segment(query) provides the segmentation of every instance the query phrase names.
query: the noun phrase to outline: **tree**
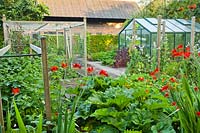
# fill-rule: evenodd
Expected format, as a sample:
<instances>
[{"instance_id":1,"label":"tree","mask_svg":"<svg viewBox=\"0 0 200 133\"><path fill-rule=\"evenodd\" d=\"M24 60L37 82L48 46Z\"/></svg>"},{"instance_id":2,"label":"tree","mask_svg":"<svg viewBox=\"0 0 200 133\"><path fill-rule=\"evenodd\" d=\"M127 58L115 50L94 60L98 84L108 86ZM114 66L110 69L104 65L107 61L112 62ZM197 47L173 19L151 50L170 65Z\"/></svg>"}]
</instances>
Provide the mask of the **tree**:
<instances>
[{"instance_id":1,"label":"tree","mask_svg":"<svg viewBox=\"0 0 200 133\"><path fill-rule=\"evenodd\" d=\"M48 7L42 4L40 4L36 1L38 0L0 0L0 15L1 19L4 13L6 17L6 19L11 20L30 20L37 21L42 20L45 14L49 14ZM0 24L0 48L2 47L3 43L3 34L2 21Z\"/></svg>"}]
</instances>

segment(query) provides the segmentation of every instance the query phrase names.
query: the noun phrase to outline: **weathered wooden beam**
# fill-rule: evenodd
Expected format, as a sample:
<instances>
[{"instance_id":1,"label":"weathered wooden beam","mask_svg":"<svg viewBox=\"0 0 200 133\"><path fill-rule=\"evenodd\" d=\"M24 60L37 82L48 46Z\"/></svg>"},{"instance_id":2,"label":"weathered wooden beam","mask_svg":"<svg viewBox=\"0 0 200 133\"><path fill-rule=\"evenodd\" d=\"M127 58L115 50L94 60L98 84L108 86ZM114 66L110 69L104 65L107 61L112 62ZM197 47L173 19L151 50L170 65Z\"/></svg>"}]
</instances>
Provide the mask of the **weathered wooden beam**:
<instances>
[{"instance_id":1,"label":"weathered wooden beam","mask_svg":"<svg viewBox=\"0 0 200 133\"><path fill-rule=\"evenodd\" d=\"M7 46L1 49L0 50L0 56L3 56L11 47L11 45L7 45Z\"/></svg>"},{"instance_id":2,"label":"weathered wooden beam","mask_svg":"<svg viewBox=\"0 0 200 133\"><path fill-rule=\"evenodd\" d=\"M30 44L30 48L34 50L36 53L41 54L42 52L41 53L41 48L32 44Z\"/></svg>"},{"instance_id":3,"label":"weathered wooden beam","mask_svg":"<svg viewBox=\"0 0 200 133\"><path fill-rule=\"evenodd\" d=\"M158 20L157 33L157 68L161 69L160 68L160 51L161 37L161 21L162 17L160 14L157 19Z\"/></svg>"},{"instance_id":4,"label":"weathered wooden beam","mask_svg":"<svg viewBox=\"0 0 200 133\"><path fill-rule=\"evenodd\" d=\"M47 56L47 52L46 39L47 38L43 37L41 38L42 52L42 64L43 74L44 88L45 104L46 117L48 121L51 121L51 107L50 92L49 85L48 70Z\"/></svg>"},{"instance_id":5,"label":"weathered wooden beam","mask_svg":"<svg viewBox=\"0 0 200 133\"><path fill-rule=\"evenodd\" d=\"M87 20L88 19L84 18L84 66L85 64L84 68L85 70L84 71L86 77L87 75Z\"/></svg>"}]
</instances>

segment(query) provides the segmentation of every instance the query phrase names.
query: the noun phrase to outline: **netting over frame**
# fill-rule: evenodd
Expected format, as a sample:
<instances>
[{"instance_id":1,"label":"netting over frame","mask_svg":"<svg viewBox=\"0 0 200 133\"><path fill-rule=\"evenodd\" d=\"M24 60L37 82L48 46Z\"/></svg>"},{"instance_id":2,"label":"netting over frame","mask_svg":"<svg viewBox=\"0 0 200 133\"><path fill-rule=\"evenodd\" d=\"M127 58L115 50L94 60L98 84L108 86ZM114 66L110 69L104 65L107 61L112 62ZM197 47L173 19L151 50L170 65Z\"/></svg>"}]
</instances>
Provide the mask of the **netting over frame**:
<instances>
[{"instance_id":1,"label":"netting over frame","mask_svg":"<svg viewBox=\"0 0 200 133\"><path fill-rule=\"evenodd\" d=\"M21 54L20 51L25 46L32 44L33 44L40 47L40 45L39 40L40 36L45 36L50 38L54 38L55 43L51 42L54 46L55 44L58 51L62 51L62 55L64 53L66 58L64 59L72 65L73 63L77 63L81 64L82 68L80 71L83 75L87 75L86 69L87 65L86 59L87 55L86 44L86 19L85 21L77 22L45 21L9 21L3 20L4 30L5 46L11 46L11 51L16 54Z\"/></svg>"}]
</instances>

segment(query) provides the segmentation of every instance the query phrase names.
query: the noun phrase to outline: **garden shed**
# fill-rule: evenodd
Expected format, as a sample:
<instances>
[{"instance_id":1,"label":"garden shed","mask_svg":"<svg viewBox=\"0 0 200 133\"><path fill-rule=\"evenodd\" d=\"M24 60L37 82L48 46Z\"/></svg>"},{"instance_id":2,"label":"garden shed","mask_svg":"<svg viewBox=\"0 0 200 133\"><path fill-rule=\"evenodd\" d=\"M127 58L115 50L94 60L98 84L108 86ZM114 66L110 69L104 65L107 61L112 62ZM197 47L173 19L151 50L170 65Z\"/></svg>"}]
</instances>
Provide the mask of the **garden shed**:
<instances>
[{"instance_id":1,"label":"garden shed","mask_svg":"<svg viewBox=\"0 0 200 133\"><path fill-rule=\"evenodd\" d=\"M143 50L145 54L152 55L152 51L155 47L156 49L157 41L157 32L158 22L157 18L136 18L138 19L133 19L129 21L127 25L120 31L119 36L119 49L130 46L132 44L136 46L137 46ZM191 20L179 19L162 19L162 23L165 22L165 26L161 26L161 33L165 33L165 41L168 46L170 50L176 47L177 45L182 44L185 46L189 45L191 40L191 25L192 21ZM195 23L195 43L198 43L200 39L200 25L199 23ZM135 30L135 43L133 44L133 34ZM135 29L134 31L132 30Z\"/></svg>"}]
</instances>

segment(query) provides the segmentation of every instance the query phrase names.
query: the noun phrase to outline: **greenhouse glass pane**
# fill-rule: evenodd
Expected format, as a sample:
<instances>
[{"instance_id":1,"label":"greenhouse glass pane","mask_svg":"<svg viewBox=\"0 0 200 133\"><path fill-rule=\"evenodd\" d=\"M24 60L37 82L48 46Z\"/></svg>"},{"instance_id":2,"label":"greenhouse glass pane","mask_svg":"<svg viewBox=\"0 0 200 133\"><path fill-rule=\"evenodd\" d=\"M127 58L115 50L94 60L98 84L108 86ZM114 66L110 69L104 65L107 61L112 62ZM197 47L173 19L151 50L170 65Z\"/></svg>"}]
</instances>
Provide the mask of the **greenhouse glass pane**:
<instances>
[{"instance_id":1,"label":"greenhouse glass pane","mask_svg":"<svg viewBox=\"0 0 200 133\"><path fill-rule=\"evenodd\" d=\"M176 47L180 44L184 45L185 43L185 35L183 34L176 34L175 37L175 47Z\"/></svg>"},{"instance_id":2,"label":"greenhouse glass pane","mask_svg":"<svg viewBox=\"0 0 200 133\"><path fill-rule=\"evenodd\" d=\"M166 26L172 30L172 31L177 32L185 32L183 30L174 25L168 21L170 19L168 19L164 22L166 22Z\"/></svg>"},{"instance_id":3,"label":"greenhouse glass pane","mask_svg":"<svg viewBox=\"0 0 200 133\"><path fill-rule=\"evenodd\" d=\"M183 30L185 32L191 32L191 30L187 27L175 20L169 19L168 18L168 22L169 22Z\"/></svg>"},{"instance_id":4,"label":"greenhouse glass pane","mask_svg":"<svg viewBox=\"0 0 200 133\"><path fill-rule=\"evenodd\" d=\"M157 32L157 28L153 25L149 23L149 22L144 19L136 19L136 22L146 29L151 32Z\"/></svg>"}]
</instances>

